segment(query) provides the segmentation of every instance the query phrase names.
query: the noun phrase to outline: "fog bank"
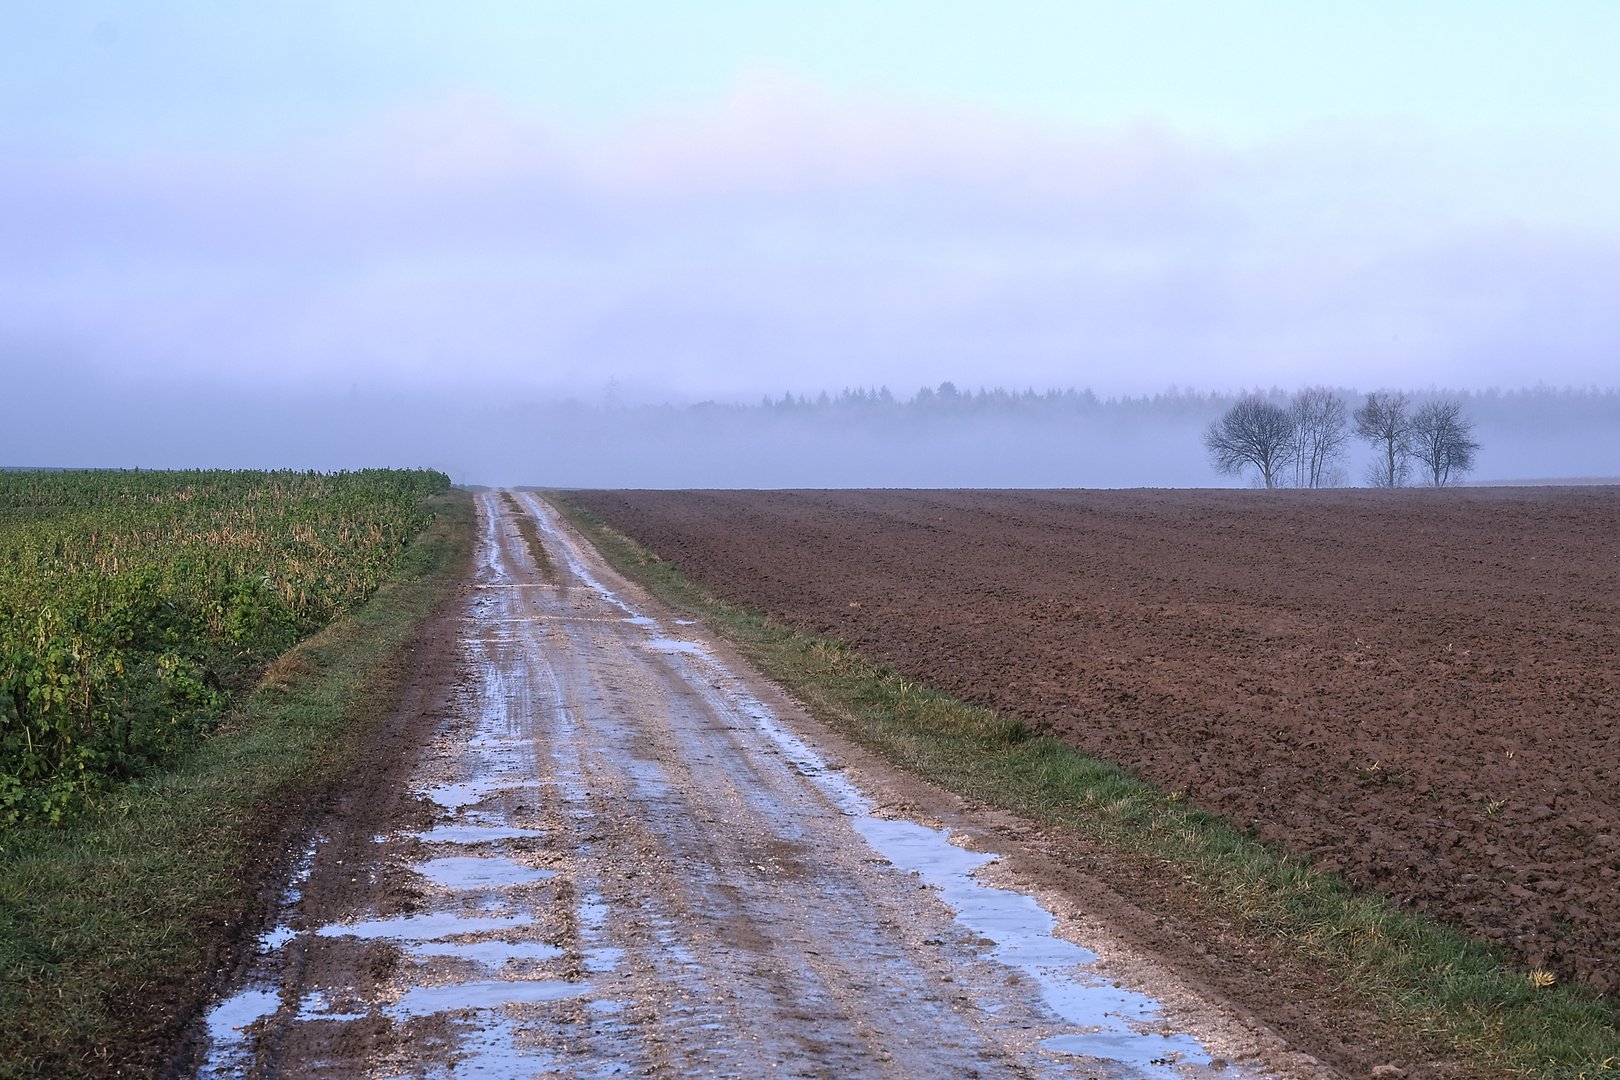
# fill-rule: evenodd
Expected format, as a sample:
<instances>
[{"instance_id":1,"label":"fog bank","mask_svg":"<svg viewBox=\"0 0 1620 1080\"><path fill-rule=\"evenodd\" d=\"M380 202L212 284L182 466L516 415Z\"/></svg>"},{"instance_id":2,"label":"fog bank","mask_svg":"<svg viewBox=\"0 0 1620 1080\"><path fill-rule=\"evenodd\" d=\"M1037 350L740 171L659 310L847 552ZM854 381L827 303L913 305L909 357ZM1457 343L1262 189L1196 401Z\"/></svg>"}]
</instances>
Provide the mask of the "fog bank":
<instances>
[{"instance_id":1,"label":"fog bank","mask_svg":"<svg viewBox=\"0 0 1620 1080\"><path fill-rule=\"evenodd\" d=\"M0 154L0 370L11 373L40 351L74 357L105 380L136 369L151 377L285 390L331 381L423 392L445 382L475 383L542 399L591 396L611 375L659 400L884 382L906 388L943 379L1140 393L1168 385L1426 383L1468 387L1606 381L1620 346L1619 156L1604 144L1526 136L1485 143L1375 124L1324 125L1238 149L1147 126L1092 130L1047 126L969 110L848 100L769 81L744 85L721 105L579 137L477 100L426 105L330 135L238 150L68 153L21 146Z\"/></svg>"},{"instance_id":2,"label":"fog bank","mask_svg":"<svg viewBox=\"0 0 1620 1080\"><path fill-rule=\"evenodd\" d=\"M55 403L43 408L13 410L0 434L0 465L76 467L289 467L327 470L382 465L436 467L460 483L573 487L1198 487L1242 484L1212 471L1200 439L1205 427L1236 399L1231 395L1172 391L1153 396L1103 399L1086 391L1009 394L929 390L905 399L871 390L754 404L622 405L533 400L473 392L404 393L353 388L346 392L234 392L183 383L120 385L52 373L19 387L21 400ZM1533 390L1458 394L1482 444L1475 482L1620 476L1620 391ZM1368 448L1352 443L1344 471L1348 482L1359 483Z\"/></svg>"}]
</instances>

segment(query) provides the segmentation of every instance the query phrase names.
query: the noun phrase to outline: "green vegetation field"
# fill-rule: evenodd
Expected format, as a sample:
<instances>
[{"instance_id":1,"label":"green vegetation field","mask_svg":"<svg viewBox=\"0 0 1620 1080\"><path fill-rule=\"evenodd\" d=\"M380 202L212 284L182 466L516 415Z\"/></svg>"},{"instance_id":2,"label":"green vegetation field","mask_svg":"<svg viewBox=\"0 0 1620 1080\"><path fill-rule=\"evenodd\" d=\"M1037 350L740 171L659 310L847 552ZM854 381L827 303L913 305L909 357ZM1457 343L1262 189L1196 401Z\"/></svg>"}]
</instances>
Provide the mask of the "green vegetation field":
<instances>
[{"instance_id":1,"label":"green vegetation field","mask_svg":"<svg viewBox=\"0 0 1620 1080\"><path fill-rule=\"evenodd\" d=\"M302 815L355 774L412 668L410 646L462 577L474 542L472 501L436 472L382 470L344 474L219 472L0 474L0 670L9 706L4 721L5 824L0 824L0 1079L50 1076L99 1077L164 1074L181 1034L254 924L260 886Z\"/></svg>"},{"instance_id":2,"label":"green vegetation field","mask_svg":"<svg viewBox=\"0 0 1620 1080\"><path fill-rule=\"evenodd\" d=\"M265 662L370 597L427 521L422 499L449 486L448 477L432 471L372 470L337 474L231 471L150 472L146 471L0 472L0 827L30 820L60 821L114 784L160 765L219 723L235 696Z\"/></svg>"}]
</instances>

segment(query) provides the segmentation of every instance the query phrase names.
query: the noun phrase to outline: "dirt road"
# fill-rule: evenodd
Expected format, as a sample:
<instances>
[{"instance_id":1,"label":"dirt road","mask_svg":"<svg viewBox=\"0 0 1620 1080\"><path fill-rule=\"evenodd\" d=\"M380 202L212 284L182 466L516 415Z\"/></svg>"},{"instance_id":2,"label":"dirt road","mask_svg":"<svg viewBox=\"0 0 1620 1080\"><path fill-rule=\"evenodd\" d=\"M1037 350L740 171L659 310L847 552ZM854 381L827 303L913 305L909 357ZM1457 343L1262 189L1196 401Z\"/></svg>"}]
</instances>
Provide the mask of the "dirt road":
<instances>
[{"instance_id":1,"label":"dirt road","mask_svg":"<svg viewBox=\"0 0 1620 1080\"><path fill-rule=\"evenodd\" d=\"M895 797L883 768L824 731L694 626L675 619L615 575L535 497L481 496L482 550L463 623L461 684L389 820L349 837L341 820L313 840L251 964L199 1031L197 1076L596 1076L1026 1077L1326 1075L1225 1005L1205 999L1126 947L1063 896L1026 894L986 831L957 814L946 831L928 806ZM522 536L538 527L543 556Z\"/></svg>"}]
</instances>

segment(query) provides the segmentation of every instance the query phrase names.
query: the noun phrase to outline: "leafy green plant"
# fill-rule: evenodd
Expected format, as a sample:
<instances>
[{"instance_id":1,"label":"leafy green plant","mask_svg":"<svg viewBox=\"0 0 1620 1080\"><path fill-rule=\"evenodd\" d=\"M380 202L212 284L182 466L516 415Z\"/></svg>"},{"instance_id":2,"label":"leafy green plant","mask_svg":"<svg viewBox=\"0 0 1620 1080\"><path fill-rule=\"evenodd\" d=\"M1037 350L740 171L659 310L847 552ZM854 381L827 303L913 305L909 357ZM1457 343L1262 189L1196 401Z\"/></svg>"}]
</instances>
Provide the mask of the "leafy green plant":
<instances>
[{"instance_id":1,"label":"leafy green plant","mask_svg":"<svg viewBox=\"0 0 1620 1080\"><path fill-rule=\"evenodd\" d=\"M267 665L251 693L234 695L228 719L210 738L193 741L163 763L54 825L41 818L8 828L0 841L0 1079L149 1075L158 1061L170 1061L190 1010L200 1005L223 961L255 924L266 874L274 872L277 848L264 846L266 833L293 821L357 775L419 659L410 648L425 621L454 596L476 543L475 508L464 492L446 491L425 501L432 518L368 599Z\"/></svg>"},{"instance_id":2,"label":"leafy green plant","mask_svg":"<svg viewBox=\"0 0 1620 1080\"><path fill-rule=\"evenodd\" d=\"M428 521L422 499L449 486L447 476L427 470L367 470L349 473L221 471L91 471L0 473L0 827L30 820L59 822L111 785L156 766L213 729L262 664L368 598Z\"/></svg>"}]
</instances>

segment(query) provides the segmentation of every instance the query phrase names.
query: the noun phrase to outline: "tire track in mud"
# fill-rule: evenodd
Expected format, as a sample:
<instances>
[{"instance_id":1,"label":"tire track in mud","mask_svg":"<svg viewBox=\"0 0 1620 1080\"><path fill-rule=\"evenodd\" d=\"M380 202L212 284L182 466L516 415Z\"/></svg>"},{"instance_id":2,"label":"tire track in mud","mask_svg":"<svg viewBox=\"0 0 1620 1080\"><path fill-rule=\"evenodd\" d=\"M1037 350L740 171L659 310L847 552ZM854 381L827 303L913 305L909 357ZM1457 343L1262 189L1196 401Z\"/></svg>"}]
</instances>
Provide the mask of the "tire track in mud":
<instances>
[{"instance_id":1,"label":"tire track in mud","mask_svg":"<svg viewBox=\"0 0 1620 1080\"><path fill-rule=\"evenodd\" d=\"M996 857L973 851L973 838L885 812L842 763L804 741L815 730L687 623L659 612L622 582L535 497L481 497L482 546L461 642L463 671L454 706L417 762L401 811L383 832L339 845L316 836L243 983L206 1016L200 1077L640 1075L867 1077L1028 1077L1325 1075L1326 1070L1163 975L1122 986L1116 944L1098 936L1076 944L1074 919L1061 922L1028 895L971 876ZM538 527L534 537L519 534L515 511Z\"/></svg>"}]
</instances>

